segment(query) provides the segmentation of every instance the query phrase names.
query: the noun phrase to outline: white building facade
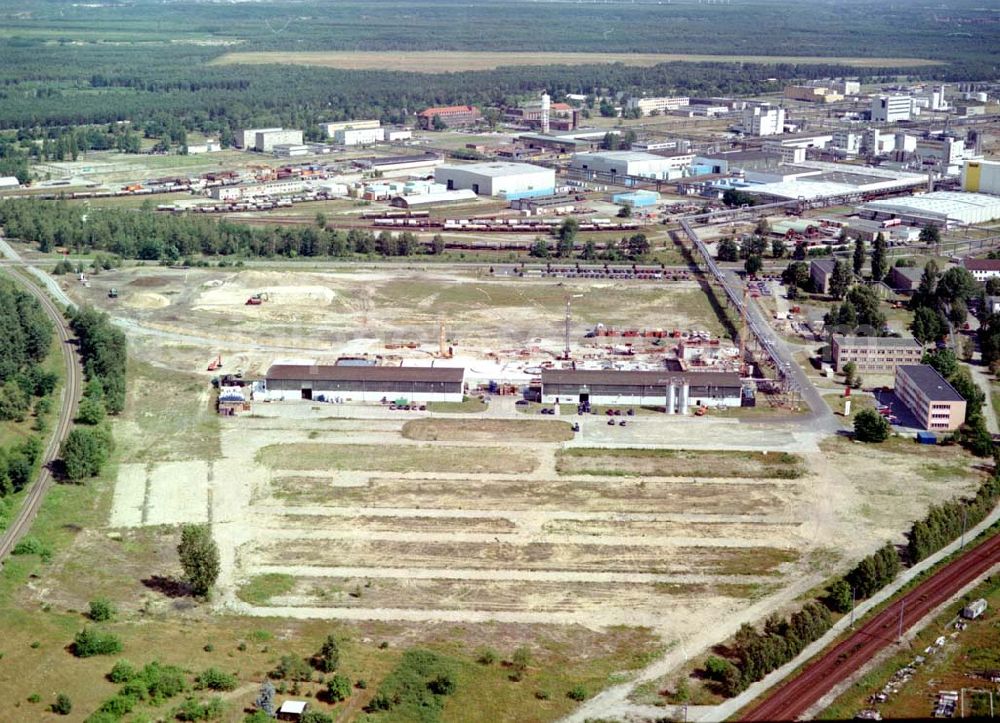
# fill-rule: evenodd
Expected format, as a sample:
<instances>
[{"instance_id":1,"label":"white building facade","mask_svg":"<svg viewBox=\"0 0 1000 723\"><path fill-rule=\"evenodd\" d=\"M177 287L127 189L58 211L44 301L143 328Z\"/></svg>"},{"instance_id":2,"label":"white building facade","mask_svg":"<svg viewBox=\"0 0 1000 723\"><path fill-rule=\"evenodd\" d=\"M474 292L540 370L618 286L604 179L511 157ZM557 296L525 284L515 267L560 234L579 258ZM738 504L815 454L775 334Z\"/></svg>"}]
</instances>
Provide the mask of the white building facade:
<instances>
[{"instance_id":1,"label":"white building facade","mask_svg":"<svg viewBox=\"0 0 1000 723\"><path fill-rule=\"evenodd\" d=\"M555 173L554 169L521 163L503 162L491 162L460 165L442 165L437 167L434 172L436 182L442 184L449 190L469 189L481 196L502 196L510 199L540 195L551 195L555 188Z\"/></svg>"},{"instance_id":2,"label":"white building facade","mask_svg":"<svg viewBox=\"0 0 1000 723\"><path fill-rule=\"evenodd\" d=\"M742 121L743 130L747 135L758 136L778 135L783 132L785 120L785 112L783 108L771 106L766 104L746 108L743 112Z\"/></svg>"},{"instance_id":3,"label":"white building facade","mask_svg":"<svg viewBox=\"0 0 1000 723\"><path fill-rule=\"evenodd\" d=\"M894 123L900 121L908 121L915 115L916 108L912 97L905 95L884 95L875 97L872 101L871 112L871 119L875 122Z\"/></svg>"}]
</instances>

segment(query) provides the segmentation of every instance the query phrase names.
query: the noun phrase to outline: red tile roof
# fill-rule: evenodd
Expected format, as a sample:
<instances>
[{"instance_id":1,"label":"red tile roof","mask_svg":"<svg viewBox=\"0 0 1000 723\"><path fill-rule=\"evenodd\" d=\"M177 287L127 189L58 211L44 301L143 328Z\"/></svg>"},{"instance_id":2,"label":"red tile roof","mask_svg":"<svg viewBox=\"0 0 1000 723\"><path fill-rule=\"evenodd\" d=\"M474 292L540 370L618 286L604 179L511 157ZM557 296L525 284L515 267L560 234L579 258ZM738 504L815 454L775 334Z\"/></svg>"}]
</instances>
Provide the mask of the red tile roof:
<instances>
[{"instance_id":1,"label":"red tile roof","mask_svg":"<svg viewBox=\"0 0 1000 723\"><path fill-rule=\"evenodd\" d=\"M1000 259L977 259L965 258L963 263L965 268L970 271L1000 271Z\"/></svg>"}]
</instances>

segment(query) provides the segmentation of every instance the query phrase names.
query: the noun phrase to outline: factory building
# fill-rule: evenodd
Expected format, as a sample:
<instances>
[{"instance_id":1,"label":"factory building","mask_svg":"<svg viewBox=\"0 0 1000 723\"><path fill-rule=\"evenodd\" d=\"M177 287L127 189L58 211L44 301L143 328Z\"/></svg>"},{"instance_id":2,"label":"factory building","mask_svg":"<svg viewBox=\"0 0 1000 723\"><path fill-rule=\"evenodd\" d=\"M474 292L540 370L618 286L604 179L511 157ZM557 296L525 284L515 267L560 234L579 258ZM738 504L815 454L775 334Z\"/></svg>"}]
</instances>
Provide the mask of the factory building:
<instances>
[{"instance_id":1,"label":"factory building","mask_svg":"<svg viewBox=\"0 0 1000 723\"><path fill-rule=\"evenodd\" d=\"M300 130L278 129L271 130L260 130L255 133L253 146L256 151L267 153L272 151L276 145L303 145L303 132Z\"/></svg>"},{"instance_id":2,"label":"factory building","mask_svg":"<svg viewBox=\"0 0 1000 723\"><path fill-rule=\"evenodd\" d=\"M358 146L373 145L383 141L385 137L385 129L378 127L372 128L353 128L339 129L335 131L333 137L335 143L347 146Z\"/></svg>"},{"instance_id":3,"label":"factory building","mask_svg":"<svg viewBox=\"0 0 1000 723\"><path fill-rule=\"evenodd\" d=\"M824 87L805 85L789 85L784 90L784 97L791 99L809 102L824 103L829 103L841 101L845 97L832 89Z\"/></svg>"},{"instance_id":4,"label":"factory building","mask_svg":"<svg viewBox=\"0 0 1000 723\"><path fill-rule=\"evenodd\" d=\"M463 397L465 368L337 365L275 364L268 369L262 388L254 393L255 398L276 401L301 399L319 401L349 401L378 402L384 399L391 401L404 398L409 402L461 402Z\"/></svg>"},{"instance_id":5,"label":"factory building","mask_svg":"<svg viewBox=\"0 0 1000 723\"><path fill-rule=\"evenodd\" d=\"M333 137L337 131L343 130L356 129L354 130L377 128L381 127L381 122L375 118L370 120L355 120L325 123L321 123L320 126L327 137Z\"/></svg>"},{"instance_id":6,"label":"factory building","mask_svg":"<svg viewBox=\"0 0 1000 723\"><path fill-rule=\"evenodd\" d=\"M694 159L694 154L680 154L669 156L633 151L608 151L602 152L575 154L571 161L570 168L578 171L614 175L620 175L667 180L680 177L684 169L688 168Z\"/></svg>"},{"instance_id":7,"label":"factory building","mask_svg":"<svg viewBox=\"0 0 1000 723\"><path fill-rule=\"evenodd\" d=\"M872 201L861 206L860 210L874 216L876 219L899 218L904 222L918 225L933 224L947 228L960 225L984 223L1000 218L1000 197L977 193L949 192L944 191L928 193L917 196Z\"/></svg>"},{"instance_id":8,"label":"factory building","mask_svg":"<svg viewBox=\"0 0 1000 723\"><path fill-rule=\"evenodd\" d=\"M762 136L777 135L783 133L785 118L785 112L783 108L775 107L765 104L744 108L742 118L742 127L745 134L753 136Z\"/></svg>"},{"instance_id":9,"label":"factory building","mask_svg":"<svg viewBox=\"0 0 1000 723\"><path fill-rule=\"evenodd\" d=\"M642 116L648 116L655 112L661 114L665 114L689 106L690 102L690 97L630 97L626 102L626 109L638 109Z\"/></svg>"},{"instance_id":10,"label":"factory building","mask_svg":"<svg viewBox=\"0 0 1000 723\"><path fill-rule=\"evenodd\" d=\"M860 81L843 79L844 80L835 80L830 84L830 88L843 96L854 96L860 94L861 88Z\"/></svg>"},{"instance_id":11,"label":"factory building","mask_svg":"<svg viewBox=\"0 0 1000 723\"><path fill-rule=\"evenodd\" d=\"M16 189L20 187L20 182L16 177L12 176L4 176L0 178L0 189Z\"/></svg>"},{"instance_id":12,"label":"factory building","mask_svg":"<svg viewBox=\"0 0 1000 723\"><path fill-rule=\"evenodd\" d=\"M894 393L909 409L923 429L931 431L952 431L959 428L965 422L966 401L944 378L939 372L930 365L916 364L896 366Z\"/></svg>"},{"instance_id":13,"label":"factory building","mask_svg":"<svg viewBox=\"0 0 1000 723\"><path fill-rule=\"evenodd\" d=\"M434 125L434 118L438 117L449 128L461 127L474 125L481 120L482 116L477 108L466 105L459 106L433 107L420 112L417 117L419 127L425 130L432 129Z\"/></svg>"},{"instance_id":14,"label":"factory building","mask_svg":"<svg viewBox=\"0 0 1000 723\"><path fill-rule=\"evenodd\" d=\"M961 181L963 190L967 192L993 194L1000 195L1000 161L970 160L964 163Z\"/></svg>"},{"instance_id":15,"label":"factory building","mask_svg":"<svg viewBox=\"0 0 1000 723\"><path fill-rule=\"evenodd\" d=\"M831 347L834 370L840 372L847 363L854 363L858 372L885 374L894 373L897 366L919 364L924 352L922 345L913 338L884 337L870 336L863 337L834 334L831 339Z\"/></svg>"},{"instance_id":16,"label":"factory building","mask_svg":"<svg viewBox=\"0 0 1000 723\"><path fill-rule=\"evenodd\" d=\"M561 403L573 404L586 403L593 405L649 405L665 407L668 414L687 414L690 407L742 406L743 388L739 374L720 372L643 371L596 370L557 370L543 369L541 379L541 401L546 404Z\"/></svg>"},{"instance_id":17,"label":"factory building","mask_svg":"<svg viewBox=\"0 0 1000 723\"><path fill-rule=\"evenodd\" d=\"M435 169L435 180L439 183L444 184L448 190L469 189L481 196L501 196L510 200L535 196L553 195L555 188L555 170L529 164L508 162L488 162L459 165L442 165Z\"/></svg>"},{"instance_id":18,"label":"factory building","mask_svg":"<svg viewBox=\"0 0 1000 723\"><path fill-rule=\"evenodd\" d=\"M915 105L912 97L905 95L883 95L873 98L871 108L871 118L873 122L894 123L900 121L908 121L919 112Z\"/></svg>"},{"instance_id":19,"label":"factory building","mask_svg":"<svg viewBox=\"0 0 1000 723\"><path fill-rule=\"evenodd\" d=\"M275 144L272 149L272 153L276 156L281 157L296 157L309 155L311 151L309 146L301 144Z\"/></svg>"},{"instance_id":20,"label":"factory building","mask_svg":"<svg viewBox=\"0 0 1000 723\"><path fill-rule=\"evenodd\" d=\"M278 131L283 130L279 127L247 129L239 131L236 135L235 140L238 147L247 150L254 148L256 140L256 134L262 132Z\"/></svg>"}]
</instances>

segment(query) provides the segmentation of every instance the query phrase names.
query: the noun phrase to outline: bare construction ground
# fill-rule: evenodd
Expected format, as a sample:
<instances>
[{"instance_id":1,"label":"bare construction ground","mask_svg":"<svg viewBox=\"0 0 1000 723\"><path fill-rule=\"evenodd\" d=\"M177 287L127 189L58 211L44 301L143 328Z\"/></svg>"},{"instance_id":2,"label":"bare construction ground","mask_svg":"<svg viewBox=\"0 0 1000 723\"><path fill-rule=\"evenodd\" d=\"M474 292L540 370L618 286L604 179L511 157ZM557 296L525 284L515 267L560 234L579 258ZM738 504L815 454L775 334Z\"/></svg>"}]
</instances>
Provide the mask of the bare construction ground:
<instances>
[{"instance_id":1,"label":"bare construction ground","mask_svg":"<svg viewBox=\"0 0 1000 723\"><path fill-rule=\"evenodd\" d=\"M445 320L448 339L456 354L479 354L533 346L555 354L562 350L566 296L573 296L573 346L581 349L600 342L583 337L599 323L614 327L697 329L720 335L725 329L696 282L655 283L558 279L515 279L490 276L486 270L397 269L341 270L317 263L298 271L136 268L105 272L91 278L89 289L67 276L59 281L74 297L123 318L126 329L143 341L132 346L139 358L176 369L201 373L215 352L225 352L226 368L261 373L276 357L335 356L339 353L393 354L386 346L413 343L423 347L408 353L426 358L437 346L440 320ZM254 294L266 294L268 301L253 307L244 303ZM113 286L120 296L112 301L107 294Z\"/></svg>"},{"instance_id":2,"label":"bare construction ground","mask_svg":"<svg viewBox=\"0 0 1000 723\"><path fill-rule=\"evenodd\" d=\"M504 66L550 65L554 64L573 65L615 63L644 67L671 62L715 62L824 64L828 63L858 67L910 67L942 64L940 62L915 58L874 58L795 56L725 55L626 53L539 52L528 53L449 51L402 51L386 52L364 51L306 51L302 52L231 52L214 59L211 64L297 64L349 69L391 70L427 73L438 73L471 70L487 70Z\"/></svg>"}]
</instances>

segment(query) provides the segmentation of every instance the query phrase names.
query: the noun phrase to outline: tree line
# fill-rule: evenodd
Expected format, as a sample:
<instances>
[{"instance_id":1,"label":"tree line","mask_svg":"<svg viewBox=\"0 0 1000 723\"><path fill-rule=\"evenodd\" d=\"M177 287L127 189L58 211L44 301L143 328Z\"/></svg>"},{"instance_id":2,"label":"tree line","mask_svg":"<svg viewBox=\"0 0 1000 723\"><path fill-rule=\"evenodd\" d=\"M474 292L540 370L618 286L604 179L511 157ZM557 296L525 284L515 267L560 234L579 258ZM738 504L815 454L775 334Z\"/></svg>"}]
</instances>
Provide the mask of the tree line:
<instances>
[{"instance_id":1,"label":"tree line","mask_svg":"<svg viewBox=\"0 0 1000 723\"><path fill-rule=\"evenodd\" d=\"M11 280L0 277L0 381L0 421L12 423L24 422L32 412L35 417L33 433L0 449L0 523L9 511L2 498L20 491L30 482L42 454L43 444L37 433L45 430L45 417L51 406L51 396L58 379L56 374L45 370L42 365L49 353L54 333L52 325L38 301L31 295L23 291Z\"/></svg>"},{"instance_id":2,"label":"tree line","mask_svg":"<svg viewBox=\"0 0 1000 723\"><path fill-rule=\"evenodd\" d=\"M831 612L848 613L856 603L872 596L893 581L905 565L914 565L956 539L987 517L1000 499L1000 475L996 471L983 481L973 497L961 497L931 508L923 519L915 521L907 533L907 546L901 550L889 542L860 561L847 573L830 584L821 598L807 603L786 621L774 613L765 622L762 631L744 623L723 656L712 655L706 660L703 672L727 698L736 695L753 683L792 659L810 643L825 634L832 624Z\"/></svg>"},{"instance_id":3,"label":"tree line","mask_svg":"<svg viewBox=\"0 0 1000 723\"><path fill-rule=\"evenodd\" d=\"M114 327L108 315L90 308L80 307L69 313L70 325L77 337L87 383L78 410L76 424L62 444L60 456L66 478L76 482L98 475L110 457L114 447L113 437L106 415L120 413L125 406L127 355L126 338L123 332Z\"/></svg>"}]
</instances>

